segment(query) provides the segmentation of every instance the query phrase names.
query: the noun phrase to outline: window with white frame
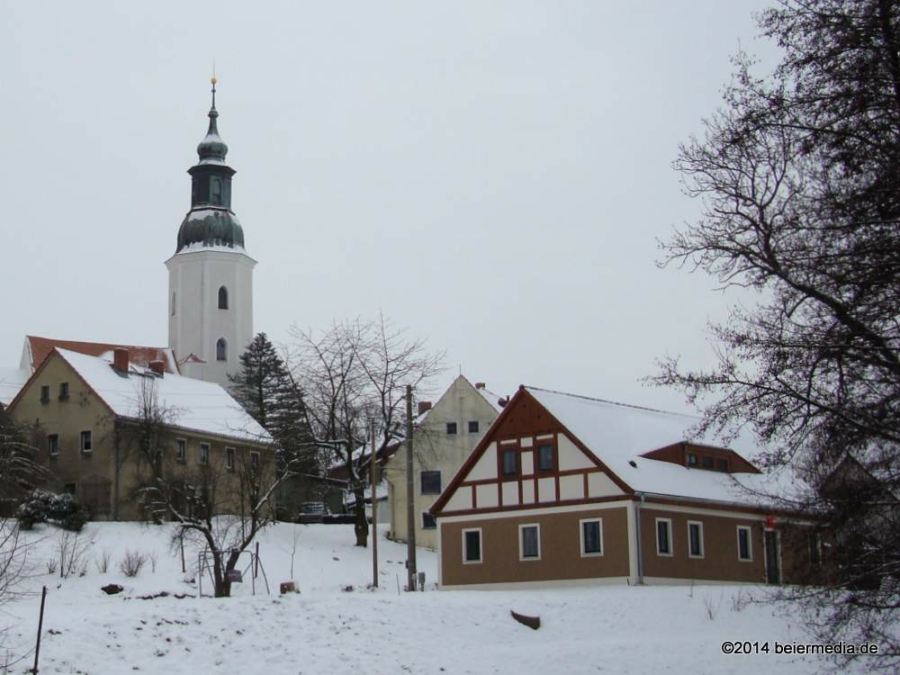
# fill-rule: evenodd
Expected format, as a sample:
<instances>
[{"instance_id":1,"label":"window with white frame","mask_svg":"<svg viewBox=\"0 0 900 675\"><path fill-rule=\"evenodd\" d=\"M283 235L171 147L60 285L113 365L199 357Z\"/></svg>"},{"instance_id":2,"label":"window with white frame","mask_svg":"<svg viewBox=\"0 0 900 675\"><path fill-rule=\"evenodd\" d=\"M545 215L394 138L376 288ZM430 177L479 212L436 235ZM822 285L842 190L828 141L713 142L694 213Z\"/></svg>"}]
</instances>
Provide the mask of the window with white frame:
<instances>
[{"instance_id":1,"label":"window with white frame","mask_svg":"<svg viewBox=\"0 0 900 675\"><path fill-rule=\"evenodd\" d=\"M199 462L203 464L207 464L209 462L210 444L206 443L200 443L200 449Z\"/></svg>"},{"instance_id":2,"label":"window with white frame","mask_svg":"<svg viewBox=\"0 0 900 675\"><path fill-rule=\"evenodd\" d=\"M92 431L88 430L80 432L80 448L82 453L92 453Z\"/></svg>"},{"instance_id":3,"label":"window with white frame","mask_svg":"<svg viewBox=\"0 0 900 675\"><path fill-rule=\"evenodd\" d=\"M738 559L739 561L748 562L752 562L752 549L751 528L747 526L737 526L737 537Z\"/></svg>"},{"instance_id":4,"label":"window with white frame","mask_svg":"<svg viewBox=\"0 0 900 675\"><path fill-rule=\"evenodd\" d=\"M483 561L482 552L482 532L480 528L477 529L467 529L462 531L463 559L463 564L469 564L480 563Z\"/></svg>"},{"instance_id":5,"label":"window with white frame","mask_svg":"<svg viewBox=\"0 0 900 675\"><path fill-rule=\"evenodd\" d=\"M689 557L694 558L704 558L703 526L702 522L696 521L688 521L688 545Z\"/></svg>"},{"instance_id":6,"label":"window with white frame","mask_svg":"<svg viewBox=\"0 0 900 675\"><path fill-rule=\"evenodd\" d=\"M59 434L49 434L47 438L48 442L48 449L50 457L56 457L59 453Z\"/></svg>"},{"instance_id":7,"label":"window with white frame","mask_svg":"<svg viewBox=\"0 0 900 675\"><path fill-rule=\"evenodd\" d=\"M656 518L656 533L657 555L664 556L673 556L672 537L672 520L667 518Z\"/></svg>"},{"instance_id":8,"label":"window with white frame","mask_svg":"<svg viewBox=\"0 0 900 675\"><path fill-rule=\"evenodd\" d=\"M176 444L176 460L183 463L186 459L186 449L187 443L186 439L176 439L175 446Z\"/></svg>"},{"instance_id":9,"label":"window with white frame","mask_svg":"<svg viewBox=\"0 0 900 675\"><path fill-rule=\"evenodd\" d=\"M251 468L258 469L260 465L260 453L257 451L250 451L250 458Z\"/></svg>"},{"instance_id":10,"label":"window with white frame","mask_svg":"<svg viewBox=\"0 0 900 675\"><path fill-rule=\"evenodd\" d=\"M525 524L519 526L519 536L520 560L539 560L541 556L540 541L540 528L539 524Z\"/></svg>"},{"instance_id":11,"label":"window with white frame","mask_svg":"<svg viewBox=\"0 0 900 675\"><path fill-rule=\"evenodd\" d=\"M226 470L233 471L235 467L235 448L231 447L225 447L225 458Z\"/></svg>"},{"instance_id":12,"label":"window with white frame","mask_svg":"<svg viewBox=\"0 0 900 675\"><path fill-rule=\"evenodd\" d=\"M582 557L595 556L603 555L602 519L596 518L594 519L584 519L580 520L580 544Z\"/></svg>"}]
</instances>

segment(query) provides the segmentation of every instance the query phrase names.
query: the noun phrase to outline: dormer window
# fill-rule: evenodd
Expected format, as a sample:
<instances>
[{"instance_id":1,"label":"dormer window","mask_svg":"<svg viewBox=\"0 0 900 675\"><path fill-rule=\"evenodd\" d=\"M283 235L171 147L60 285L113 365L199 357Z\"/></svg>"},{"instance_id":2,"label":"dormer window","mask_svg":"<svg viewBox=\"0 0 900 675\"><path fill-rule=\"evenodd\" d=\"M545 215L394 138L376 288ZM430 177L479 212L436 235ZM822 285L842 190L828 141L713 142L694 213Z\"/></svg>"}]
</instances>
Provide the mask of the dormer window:
<instances>
[{"instance_id":1,"label":"dormer window","mask_svg":"<svg viewBox=\"0 0 900 675\"><path fill-rule=\"evenodd\" d=\"M226 310L229 308L228 299L228 291L225 286L221 286L218 291L218 308Z\"/></svg>"}]
</instances>

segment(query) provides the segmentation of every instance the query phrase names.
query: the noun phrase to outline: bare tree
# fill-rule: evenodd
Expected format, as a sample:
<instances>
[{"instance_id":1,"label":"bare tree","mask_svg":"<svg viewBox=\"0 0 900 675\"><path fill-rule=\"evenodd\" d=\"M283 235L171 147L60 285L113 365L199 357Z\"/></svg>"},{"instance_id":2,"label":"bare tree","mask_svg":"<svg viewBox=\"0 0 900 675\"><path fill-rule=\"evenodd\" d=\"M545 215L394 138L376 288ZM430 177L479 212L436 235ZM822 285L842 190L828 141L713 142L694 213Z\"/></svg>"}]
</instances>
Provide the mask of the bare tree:
<instances>
[{"instance_id":1,"label":"bare tree","mask_svg":"<svg viewBox=\"0 0 900 675\"><path fill-rule=\"evenodd\" d=\"M419 387L442 370L443 353L430 352L423 340L408 338L405 331L396 327L381 314L373 321L356 320L339 322L322 332L293 328L292 333L295 344L289 355L291 368L304 393L309 417L318 445L330 451L336 465L341 467L355 499L355 533L357 546L367 546L368 534L365 511L365 492L368 484L372 452L378 457L391 444L404 436L406 386ZM376 448L370 448L368 428L372 421L376 426ZM376 496L372 495L372 516L376 518Z\"/></svg>"}]
</instances>

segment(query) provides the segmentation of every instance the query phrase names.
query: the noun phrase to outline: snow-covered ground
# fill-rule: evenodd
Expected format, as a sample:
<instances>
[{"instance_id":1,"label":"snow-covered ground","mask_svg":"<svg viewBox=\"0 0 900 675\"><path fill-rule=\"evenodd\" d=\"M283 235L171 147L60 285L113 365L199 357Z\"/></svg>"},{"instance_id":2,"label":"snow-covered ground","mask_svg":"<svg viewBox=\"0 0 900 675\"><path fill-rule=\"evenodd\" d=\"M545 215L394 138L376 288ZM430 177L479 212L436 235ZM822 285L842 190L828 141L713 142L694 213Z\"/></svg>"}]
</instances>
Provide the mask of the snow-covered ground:
<instances>
[{"instance_id":1,"label":"snow-covered ground","mask_svg":"<svg viewBox=\"0 0 900 675\"><path fill-rule=\"evenodd\" d=\"M40 673L124 674L133 672L164 675L211 673L319 674L474 673L556 674L605 673L814 673L827 664L818 657L721 654L722 641L804 642L802 630L772 606L740 602L747 597L764 597L764 589L734 586L626 587L499 591L434 591L437 560L434 552L418 550L418 566L427 574L427 592L412 594L397 591L405 580L405 545L379 539L380 589L371 590L371 550L354 548L352 526L278 524L259 537L261 563L272 594L267 596L261 573L253 597L249 570L230 599L198 598L194 573L182 574L179 550L170 548L171 527L89 523L81 537L91 545L76 575L66 579L48 573L47 561L58 557L60 530L44 525L27 535L35 575L24 582L27 593L5 605L0 620L9 626L3 645L23 659L9 670L21 674L32 666L41 586L48 588L40 658ZM127 579L118 567L127 550L156 555L156 571L149 559L137 577ZM510 609L541 616L542 627L535 632L511 619ZM279 583L290 580L292 550L295 554L293 578L302 593L279 596ZM120 583L126 591L107 597L99 588L108 583ZM111 557L107 573L98 571L104 551ZM187 567L196 566L196 554L189 549ZM173 595L151 599L138 598L165 591Z\"/></svg>"}]
</instances>

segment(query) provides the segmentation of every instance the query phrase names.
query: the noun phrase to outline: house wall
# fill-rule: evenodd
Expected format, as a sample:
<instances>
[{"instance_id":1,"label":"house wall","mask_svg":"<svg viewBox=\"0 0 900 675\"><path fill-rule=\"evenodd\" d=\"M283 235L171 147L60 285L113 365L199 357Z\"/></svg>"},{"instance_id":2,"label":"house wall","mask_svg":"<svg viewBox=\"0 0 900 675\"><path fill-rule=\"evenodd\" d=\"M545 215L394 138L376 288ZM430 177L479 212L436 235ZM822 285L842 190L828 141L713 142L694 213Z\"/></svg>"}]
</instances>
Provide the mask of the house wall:
<instances>
[{"instance_id":1,"label":"house wall","mask_svg":"<svg viewBox=\"0 0 900 675\"><path fill-rule=\"evenodd\" d=\"M131 498L147 470L140 462L136 434L128 424L118 423L105 405L62 358L53 353L26 387L9 411L12 417L22 424L33 426L39 461L56 477L56 484L46 486L55 491L71 490L88 507L94 520L114 519L114 503L117 492L119 499L118 519L123 520L142 520L144 514ZM238 512L240 508L239 472L226 470L225 447L235 447L236 467L244 459L249 462L250 450L259 450L264 471L272 471L271 452L263 447L255 448L223 438L174 429L163 431L165 470L175 481L201 470L200 443L209 443L210 449L208 469L218 478L218 500L221 512ZM88 453L81 451L80 440L81 431L92 431L92 450ZM176 461L176 441L180 438L186 441L185 462ZM59 435L59 453L54 457L49 454L49 434ZM69 382L68 399L59 400L61 382ZM50 387L50 400L44 404L40 399L43 384ZM117 443L121 460L117 491L115 463ZM133 386L132 380L122 378L123 387Z\"/></svg>"},{"instance_id":2,"label":"house wall","mask_svg":"<svg viewBox=\"0 0 900 675\"><path fill-rule=\"evenodd\" d=\"M607 508L586 508L581 510L533 512L526 514L499 514L477 518L439 520L441 543L441 587L449 586L546 581L571 581L587 579L624 578L629 577L629 558L627 506L618 503ZM602 518L603 556L581 556L580 520ZM519 525L540 524L540 560L520 560ZM463 563L463 531L480 527L482 534L482 563Z\"/></svg>"},{"instance_id":3,"label":"house wall","mask_svg":"<svg viewBox=\"0 0 900 675\"><path fill-rule=\"evenodd\" d=\"M446 487L499 414L464 377L458 377L429 412L422 425L414 431L414 456L413 460L414 482L414 510L416 521L416 545L430 548L437 548L437 529L423 529L423 514L431 508L439 494L422 494L421 471L441 471L441 491ZM389 490L388 499L392 537L404 542L407 538L407 525L406 448L403 444L387 463L384 470ZM447 422L457 423L457 434L448 436L446 429ZM479 421L478 433L468 433L468 421Z\"/></svg>"}]
</instances>

